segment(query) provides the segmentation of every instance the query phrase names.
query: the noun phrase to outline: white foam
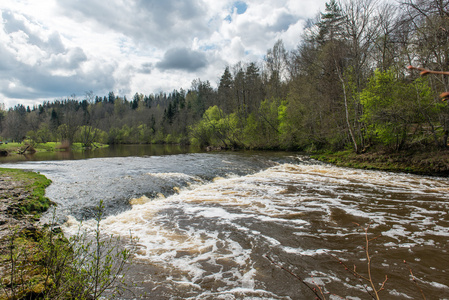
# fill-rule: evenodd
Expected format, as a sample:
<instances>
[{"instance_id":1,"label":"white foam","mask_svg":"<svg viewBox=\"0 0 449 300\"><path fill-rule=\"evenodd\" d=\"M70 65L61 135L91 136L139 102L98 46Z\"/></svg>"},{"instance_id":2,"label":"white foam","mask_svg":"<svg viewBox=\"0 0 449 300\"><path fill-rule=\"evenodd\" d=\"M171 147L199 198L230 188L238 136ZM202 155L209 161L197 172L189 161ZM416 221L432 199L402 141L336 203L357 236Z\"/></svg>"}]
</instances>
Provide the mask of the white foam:
<instances>
[{"instance_id":1,"label":"white foam","mask_svg":"<svg viewBox=\"0 0 449 300\"><path fill-rule=\"evenodd\" d=\"M443 210L449 206L444 200L449 194L443 187L449 182L445 179L422 178L410 175L368 171L358 171L319 165L301 165L283 164L258 173L242 177L220 178L206 184L192 186L164 199L154 199L135 206L130 210L102 221L101 226L106 232L126 236L131 231L133 236L138 237L142 250L137 257L163 267L173 278L171 282L200 289L200 281L208 278L224 283L224 293L216 294L212 291L204 291L198 298L216 296L232 299L239 293L257 293L257 271L254 267L253 248L259 245L290 255L306 256L318 258L326 253L347 250L327 248L326 239L349 237L357 231L352 222L372 222L370 230L392 223L392 227L383 232L381 238L386 240L383 244L387 249L404 248L411 250L418 245L435 245L435 236L449 236L448 228L442 224L434 224L442 214L441 210L422 204L421 195L428 195L423 188L435 194L438 200L431 204L440 206ZM283 244L286 238L282 230L271 233L269 229L274 227L290 232L293 239L322 239L310 245L287 246ZM410 211L409 215L396 214L396 206ZM341 216L331 216L335 208L343 212ZM172 174L159 174L160 178L176 176ZM321 278L322 283L328 282L329 274ZM323 223L311 231L316 221ZM410 227L417 227L421 230L412 231ZM207 265L214 266L212 274ZM260 295L266 295L267 291L263 291ZM402 198L411 199L405 202Z\"/></svg>"},{"instance_id":2,"label":"white foam","mask_svg":"<svg viewBox=\"0 0 449 300\"><path fill-rule=\"evenodd\" d=\"M439 283L435 282L430 282L429 284L434 287L440 289L444 289L449 290L449 286Z\"/></svg>"}]
</instances>

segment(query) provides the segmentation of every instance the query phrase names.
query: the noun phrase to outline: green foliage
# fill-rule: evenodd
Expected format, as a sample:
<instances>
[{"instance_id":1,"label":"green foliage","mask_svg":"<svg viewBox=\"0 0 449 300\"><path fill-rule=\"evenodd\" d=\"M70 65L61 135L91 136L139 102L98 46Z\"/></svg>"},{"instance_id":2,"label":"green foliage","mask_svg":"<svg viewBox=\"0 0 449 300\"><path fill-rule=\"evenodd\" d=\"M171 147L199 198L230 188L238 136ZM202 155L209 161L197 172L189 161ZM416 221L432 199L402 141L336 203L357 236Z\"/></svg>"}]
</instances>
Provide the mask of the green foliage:
<instances>
[{"instance_id":1,"label":"green foliage","mask_svg":"<svg viewBox=\"0 0 449 300\"><path fill-rule=\"evenodd\" d=\"M108 139L108 143L111 144L127 144L132 143L132 137L134 133L134 129L125 124L122 128L111 128L109 132Z\"/></svg>"},{"instance_id":2,"label":"green foliage","mask_svg":"<svg viewBox=\"0 0 449 300\"><path fill-rule=\"evenodd\" d=\"M36 142L41 143L45 143L51 141L53 138L53 136L50 130L49 125L50 124L42 123L36 133Z\"/></svg>"},{"instance_id":3,"label":"green foliage","mask_svg":"<svg viewBox=\"0 0 449 300\"><path fill-rule=\"evenodd\" d=\"M83 126L79 127L75 135L75 142L83 143L83 147L91 147L96 143L103 143L107 142L107 133L99 129L95 128L91 126Z\"/></svg>"},{"instance_id":4,"label":"green foliage","mask_svg":"<svg viewBox=\"0 0 449 300\"><path fill-rule=\"evenodd\" d=\"M290 149L295 147L295 138L291 136L291 129L292 125L290 122L288 113L288 109L289 107L287 101L282 101L278 108L278 118L279 126L278 124L279 139L281 148Z\"/></svg>"},{"instance_id":5,"label":"green foliage","mask_svg":"<svg viewBox=\"0 0 449 300\"><path fill-rule=\"evenodd\" d=\"M394 150L400 150L412 137L412 127L416 128L420 127L427 117L431 117L437 111L437 107L432 104L432 95L431 90L427 83L424 79L419 79L411 83L404 82L398 79L392 70L384 72L376 71L374 75L369 81L367 88L364 89L360 97L364 110L362 121L366 124L373 139Z\"/></svg>"},{"instance_id":6,"label":"green foliage","mask_svg":"<svg viewBox=\"0 0 449 300\"><path fill-rule=\"evenodd\" d=\"M63 236L62 232L53 229L53 225L42 231L35 232L32 240L27 236L27 232L12 232L8 241L8 252L3 257L5 273L1 276L0 287L0 299L110 299L114 299L123 292L126 287L123 274L124 274L126 265L131 259L132 249L123 249L120 238L109 236L103 236L100 230L100 221L103 215L103 208L102 202L94 211L96 224L90 231L81 230L75 235L67 239Z\"/></svg>"},{"instance_id":7,"label":"green foliage","mask_svg":"<svg viewBox=\"0 0 449 300\"><path fill-rule=\"evenodd\" d=\"M246 124L243 131L244 141L246 147L249 147L254 146L259 144L258 139L259 141L259 133L260 135L259 128L259 124L257 119L255 115L255 113L251 113L247 118L246 120Z\"/></svg>"},{"instance_id":8,"label":"green foliage","mask_svg":"<svg viewBox=\"0 0 449 300\"><path fill-rule=\"evenodd\" d=\"M218 106L212 106L206 110L201 121L195 125L190 127L191 143L203 147L213 145L221 146L226 148L236 146L238 143L238 138L236 134L236 115L230 115L226 116Z\"/></svg>"},{"instance_id":9,"label":"green foliage","mask_svg":"<svg viewBox=\"0 0 449 300\"><path fill-rule=\"evenodd\" d=\"M138 139L139 143L151 143L152 138L153 134L153 129L146 125L146 124L142 124L137 127L138 135Z\"/></svg>"},{"instance_id":10,"label":"green foliage","mask_svg":"<svg viewBox=\"0 0 449 300\"><path fill-rule=\"evenodd\" d=\"M179 139L174 135L170 134L168 134L165 139L165 143L168 144L174 144L178 143Z\"/></svg>"},{"instance_id":11,"label":"green foliage","mask_svg":"<svg viewBox=\"0 0 449 300\"><path fill-rule=\"evenodd\" d=\"M288 128L287 111L287 103L286 101L282 101L278 108L278 118L279 126L278 130L281 135L285 134L286 133Z\"/></svg>"},{"instance_id":12,"label":"green foliage","mask_svg":"<svg viewBox=\"0 0 449 300\"><path fill-rule=\"evenodd\" d=\"M51 180L48 179L44 176L34 172L11 169L0 168L0 175L7 180L15 181L19 181L24 183L24 187L28 193L28 197L21 202L22 203L17 203L18 210L25 214L39 214L46 211L50 207L51 202L45 195L45 188L51 184Z\"/></svg>"},{"instance_id":13,"label":"green foliage","mask_svg":"<svg viewBox=\"0 0 449 300\"><path fill-rule=\"evenodd\" d=\"M286 130L285 116L286 108L286 104L275 97L274 99L266 99L260 103L260 105L257 111L250 114L246 119L246 125L244 129L244 142L246 147L251 148L279 148L279 136L282 136L282 130Z\"/></svg>"},{"instance_id":14,"label":"green foliage","mask_svg":"<svg viewBox=\"0 0 449 300\"><path fill-rule=\"evenodd\" d=\"M57 133L58 139L59 141L63 141L68 140L70 136L70 132L69 128L67 124L61 124L57 129Z\"/></svg>"},{"instance_id":15,"label":"green foliage","mask_svg":"<svg viewBox=\"0 0 449 300\"><path fill-rule=\"evenodd\" d=\"M159 131L156 131L152 139L152 143L157 144L163 144L164 142L164 135L162 131L161 130L157 130Z\"/></svg>"}]
</instances>

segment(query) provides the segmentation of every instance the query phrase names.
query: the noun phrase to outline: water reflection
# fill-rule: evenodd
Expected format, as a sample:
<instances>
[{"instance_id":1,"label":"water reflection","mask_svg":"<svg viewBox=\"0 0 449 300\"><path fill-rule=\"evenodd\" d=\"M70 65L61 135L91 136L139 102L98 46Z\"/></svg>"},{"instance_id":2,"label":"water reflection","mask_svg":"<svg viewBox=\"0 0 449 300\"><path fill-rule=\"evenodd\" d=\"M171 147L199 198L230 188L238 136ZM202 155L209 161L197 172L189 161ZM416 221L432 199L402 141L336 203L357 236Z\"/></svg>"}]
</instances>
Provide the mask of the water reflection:
<instances>
[{"instance_id":1,"label":"water reflection","mask_svg":"<svg viewBox=\"0 0 449 300\"><path fill-rule=\"evenodd\" d=\"M4 157L0 157L0 163L8 163L30 161L41 161L64 160L75 160L106 157L117 157L140 156L155 156L170 155L201 152L199 148L185 145L153 145L144 144L140 145L112 145L105 148L89 149L81 151L65 151L43 152L38 152L33 154L17 155L12 155Z\"/></svg>"}]
</instances>

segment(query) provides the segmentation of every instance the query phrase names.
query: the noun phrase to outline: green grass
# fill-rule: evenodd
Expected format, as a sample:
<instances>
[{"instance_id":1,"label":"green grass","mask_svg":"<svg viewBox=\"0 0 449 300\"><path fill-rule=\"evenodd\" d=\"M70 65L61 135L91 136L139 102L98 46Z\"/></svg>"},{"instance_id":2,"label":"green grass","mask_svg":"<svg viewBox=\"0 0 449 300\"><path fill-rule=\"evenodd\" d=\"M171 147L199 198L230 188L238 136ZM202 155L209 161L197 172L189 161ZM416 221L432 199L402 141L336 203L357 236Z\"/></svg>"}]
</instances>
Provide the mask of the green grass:
<instances>
[{"instance_id":1,"label":"green grass","mask_svg":"<svg viewBox=\"0 0 449 300\"><path fill-rule=\"evenodd\" d=\"M9 144L2 143L4 144L0 144L0 150L8 150L8 151L12 150L12 151L16 150L24 145L21 143L7 143Z\"/></svg>"},{"instance_id":2,"label":"green grass","mask_svg":"<svg viewBox=\"0 0 449 300\"><path fill-rule=\"evenodd\" d=\"M45 151L48 152L53 152L57 149L55 148L61 143L53 142L48 142L46 143L40 143L36 144L35 149L36 151L41 152Z\"/></svg>"},{"instance_id":3,"label":"green grass","mask_svg":"<svg viewBox=\"0 0 449 300\"><path fill-rule=\"evenodd\" d=\"M45 195L45 189L51 184L51 180L40 174L33 172L29 171L12 169L0 168L0 176L5 179L11 181L18 181L22 183L22 187L30 194L28 196L19 206L20 211L25 214L31 214L38 215L47 210L52 203Z\"/></svg>"},{"instance_id":4,"label":"green grass","mask_svg":"<svg viewBox=\"0 0 449 300\"><path fill-rule=\"evenodd\" d=\"M62 144L58 142L48 142L46 143L40 143L34 144L33 148L37 152L46 152L65 151L57 148ZM19 150L24 150L27 145L25 140L25 143L16 143L0 144L0 150L5 150L12 154L18 153ZM70 146L72 151L81 151L86 150L82 143L74 143ZM110 146L106 144L96 143L94 144L99 148L105 148Z\"/></svg>"},{"instance_id":5,"label":"green grass","mask_svg":"<svg viewBox=\"0 0 449 300\"><path fill-rule=\"evenodd\" d=\"M72 151L82 151L86 149L84 148L82 143L73 143L71 147ZM94 143L97 148L105 148L109 147L109 145L100 143Z\"/></svg>"},{"instance_id":6,"label":"green grass","mask_svg":"<svg viewBox=\"0 0 449 300\"><path fill-rule=\"evenodd\" d=\"M449 175L449 150L436 149L431 151L415 151L387 152L375 151L357 154L350 150L337 152L325 152L315 153L312 158L339 166L355 168L412 173L445 176Z\"/></svg>"}]
</instances>

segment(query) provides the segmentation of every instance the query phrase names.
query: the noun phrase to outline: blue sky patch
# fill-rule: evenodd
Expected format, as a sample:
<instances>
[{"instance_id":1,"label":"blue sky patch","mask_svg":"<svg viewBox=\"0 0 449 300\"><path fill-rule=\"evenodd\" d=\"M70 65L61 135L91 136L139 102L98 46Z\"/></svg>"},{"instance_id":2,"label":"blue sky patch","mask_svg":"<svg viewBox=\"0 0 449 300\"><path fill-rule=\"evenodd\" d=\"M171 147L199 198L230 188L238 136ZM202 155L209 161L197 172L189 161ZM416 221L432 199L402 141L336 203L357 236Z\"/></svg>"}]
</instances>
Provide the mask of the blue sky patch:
<instances>
[{"instance_id":1,"label":"blue sky patch","mask_svg":"<svg viewBox=\"0 0 449 300\"><path fill-rule=\"evenodd\" d=\"M248 7L246 3L242 1L238 1L234 3L234 8L238 9L237 10L237 14L244 14L246 11Z\"/></svg>"}]
</instances>

